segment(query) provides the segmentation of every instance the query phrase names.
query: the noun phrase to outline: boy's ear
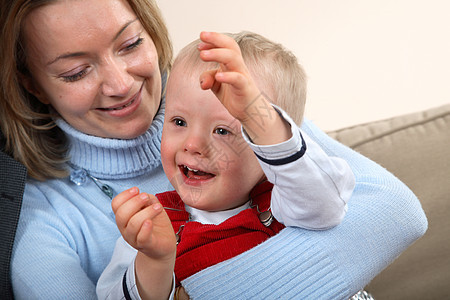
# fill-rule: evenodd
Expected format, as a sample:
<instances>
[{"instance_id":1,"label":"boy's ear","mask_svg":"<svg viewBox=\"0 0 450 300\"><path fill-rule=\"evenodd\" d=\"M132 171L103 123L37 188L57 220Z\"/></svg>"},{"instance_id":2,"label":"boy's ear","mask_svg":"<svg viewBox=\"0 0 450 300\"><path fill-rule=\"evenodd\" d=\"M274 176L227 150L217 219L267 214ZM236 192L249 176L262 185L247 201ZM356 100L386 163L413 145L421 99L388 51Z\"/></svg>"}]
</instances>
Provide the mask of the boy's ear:
<instances>
[{"instance_id":1,"label":"boy's ear","mask_svg":"<svg viewBox=\"0 0 450 300\"><path fill-rule=\"evenodd\" d=\"M20 84L31 94L35 96L40 102L47 105L50 104L45 95L37 84L30 75L26 75L22 73L19 73Z\"/></svg>"}]
</instances>

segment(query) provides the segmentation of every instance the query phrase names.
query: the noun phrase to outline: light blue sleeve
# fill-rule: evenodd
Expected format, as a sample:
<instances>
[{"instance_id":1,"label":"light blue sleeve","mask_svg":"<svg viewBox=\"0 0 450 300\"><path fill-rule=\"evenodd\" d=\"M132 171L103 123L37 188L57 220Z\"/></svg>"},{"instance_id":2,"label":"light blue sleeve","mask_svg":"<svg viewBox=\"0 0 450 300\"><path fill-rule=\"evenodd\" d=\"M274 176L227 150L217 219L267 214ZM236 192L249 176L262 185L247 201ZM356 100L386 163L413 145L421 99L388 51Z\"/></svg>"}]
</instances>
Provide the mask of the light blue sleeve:
<instances>
[{"instance_id":1,"label":"light blue sleeve","mask_svg":"<svg viewBox=\"0 0 450 300\"><path fill-rule=\"evenodd\" d=\"M329 137L309 121L305 121L302 128L328 155L341 157L347 161L355 175L356 185L348 204L348 211L342 223L334 228L324 231L314 231L298 228L288 227L272 238L260 245L238 256L202 271L186 279L182 283L189 295L196 299L261 299L265 298L298 299L347 299L366 285L410 245L424 234L427 228L427 219L416 196L398 179L382 167Z\"/></svg>"},{"instance_id":2,"label":"light blue sleeve","mask_svg":"<svg viewBox=\"0 0 450 300\"><path fill-rule=\"evenodd\" d=\"M25 221L19 222L11 263L11 275L15 299L22 299L96 299L94 282L88 276L83 269L76 248L76 242L67 226L57 215L55 208L47 201L41 191L33 185L26 185L22 207L21 218ZM35 201L28 201L32 197Z\"/></svg>"},{"instance_id":3,"label":"light blue sleeve","mask_svg":"<svg viewBox=\"0 0 450 300\"><path fill-rule=\"evenodd\" d=\"M93 182L82 189L68 180L49 180L41 182L29 179L26 183L19 222L17 230L11 260L11 278L15 299L97 299L95 291L96 282L101 273L108 263L113 251L115 242L120 234L113 218L110 201Z\"/></svg>"}]
</instances>

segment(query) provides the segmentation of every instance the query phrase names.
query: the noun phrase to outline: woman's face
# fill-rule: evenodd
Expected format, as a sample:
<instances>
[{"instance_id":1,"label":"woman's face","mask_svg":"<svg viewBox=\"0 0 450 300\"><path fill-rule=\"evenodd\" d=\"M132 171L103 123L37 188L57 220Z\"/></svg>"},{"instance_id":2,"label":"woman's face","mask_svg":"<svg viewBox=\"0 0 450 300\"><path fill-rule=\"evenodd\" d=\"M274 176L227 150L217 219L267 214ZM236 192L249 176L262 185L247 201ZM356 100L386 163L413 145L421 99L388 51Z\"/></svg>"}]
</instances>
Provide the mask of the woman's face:
<instances>
[{"instance_id":1,"label":"woman's face","mask_svg":"<svg viewBox=\"0 0 450 300\"><path fill-rule=\"evenodd\" d=\"M126 1L122 0L79 0L75 1L58 1L35 10L26 17L24 24L25 49L31 77L24 80L24 86L42 102L51 105L67 122L80 131L91 135L110 138L130 139L143 134L149 127L160 105L161 91L161 77L158 62L158 56L154 43Z\"/></svg>"}]
</instances>

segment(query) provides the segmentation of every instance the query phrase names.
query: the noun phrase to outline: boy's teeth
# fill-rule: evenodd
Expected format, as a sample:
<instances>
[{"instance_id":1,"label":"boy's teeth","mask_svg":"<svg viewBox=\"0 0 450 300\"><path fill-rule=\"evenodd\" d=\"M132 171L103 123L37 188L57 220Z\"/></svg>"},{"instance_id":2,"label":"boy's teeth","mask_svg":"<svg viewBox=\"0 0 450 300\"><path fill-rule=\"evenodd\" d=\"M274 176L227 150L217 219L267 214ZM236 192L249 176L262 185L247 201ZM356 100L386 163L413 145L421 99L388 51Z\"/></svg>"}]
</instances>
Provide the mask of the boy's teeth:
<instances>
[{"instance_id":1,"label":"boy's teeth","mask_svg":"<svg viewBox=\"0 0 450 300\"><path fill-rule=\"evenodd\" d=\"M182 166L184 175L188 178L193 179L198 179L198 180L202 179L206 179L214 177L215 175L213 174L191 168L185 165Z\"/></svg>"},{"instance_id":2,"label":"boy's teeth","mask_svg":"<svg viewBox=\"0 0 450 300\"><path fill-rule=\"evenodd\" d=\"M188 170L194 172L198 172L198 170L190 168L191 167L185 166Z\"/></svg>"}]
</instances>

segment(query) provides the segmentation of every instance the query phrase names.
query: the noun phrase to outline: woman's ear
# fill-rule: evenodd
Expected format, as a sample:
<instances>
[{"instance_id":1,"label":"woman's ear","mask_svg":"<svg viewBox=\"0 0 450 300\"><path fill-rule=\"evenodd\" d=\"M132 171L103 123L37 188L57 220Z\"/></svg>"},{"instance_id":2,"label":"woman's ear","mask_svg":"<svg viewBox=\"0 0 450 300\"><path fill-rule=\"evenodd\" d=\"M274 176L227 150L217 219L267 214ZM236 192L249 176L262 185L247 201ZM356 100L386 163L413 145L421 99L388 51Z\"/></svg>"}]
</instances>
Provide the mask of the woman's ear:
<instances>
[{"instance_id":1,"label":"woman's ear","mask_svg":"<svg viewBox=\"0 0 450 300\"><path fill-rule=\"evenodd\" d=\"M47 105L50 104L50 103L45 95L42 91L39 86L30 75L26 75L22 73L19 73L20 84L31 94L35 96L40 102Z\"/></svg>"}]
</instances>

